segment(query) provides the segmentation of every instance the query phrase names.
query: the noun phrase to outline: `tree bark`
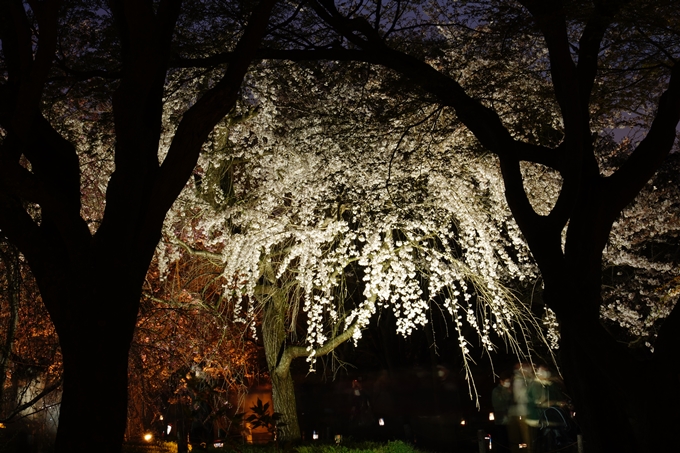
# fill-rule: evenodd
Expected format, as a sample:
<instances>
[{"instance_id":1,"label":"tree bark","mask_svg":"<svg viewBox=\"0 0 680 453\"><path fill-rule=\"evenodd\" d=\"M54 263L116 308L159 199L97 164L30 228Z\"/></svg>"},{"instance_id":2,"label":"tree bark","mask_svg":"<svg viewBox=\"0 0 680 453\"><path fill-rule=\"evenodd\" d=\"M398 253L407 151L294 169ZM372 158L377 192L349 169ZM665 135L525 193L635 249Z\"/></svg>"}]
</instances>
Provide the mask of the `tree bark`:
<instances>
[{"instance_id":1,"label":"tree bark","mask_svg":"<svg viewBox=\"0 0 680 453\"><path fill-rule=\"evenodd\" d=\"M293 378L289 369L284 370L279 368L275 370L271 375L272 383L272 391L273 405L276 411L282 415L281 420L286 424L281 426L280 433L280 440L287 442L292 441L297 441L301 439L301 433L299 425L297 410L297 405Z\"/></svg>"},{"instance_id":2,"label":"tree bark","mask_svg":"<svg viewBox=\"0 0 680 453\"><path fill-rule=\"evenodd\" d=\"M280 431L280 440L286 442L301 440L294 388L294 383L290 371L290 362L282 362L285 353L287 337L287 333L285 325L288 306L285 293L275 291L270 299L265 303L262 324L262 333L266 358L272 383L272 395L274 411L280 413L282 425Z\"/></svg>"}]
</instances>

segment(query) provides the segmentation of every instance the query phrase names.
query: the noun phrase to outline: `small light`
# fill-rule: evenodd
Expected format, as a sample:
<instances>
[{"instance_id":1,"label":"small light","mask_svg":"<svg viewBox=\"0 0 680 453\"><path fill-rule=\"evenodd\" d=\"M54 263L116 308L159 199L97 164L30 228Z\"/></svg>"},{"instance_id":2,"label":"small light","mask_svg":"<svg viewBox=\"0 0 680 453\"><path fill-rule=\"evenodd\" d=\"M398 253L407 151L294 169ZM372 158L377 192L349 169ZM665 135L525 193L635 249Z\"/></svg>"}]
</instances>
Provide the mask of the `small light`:
<instances>
[{"instance_id":1,"label":"small light","mask_svg":"<svg viewBox=\"0 0 680 453\"><path fill-rule=\"evenodd\" d=\"M461 419L460 424L461 426L465 426L466 424L466 423L465 419Z\"/></svg>"},{"instance_id":2,"label":"small light","mask_svg":"<svg viewBox=\"0 0 680 453\"><path fill-rule=\"evenodd\" d=\"M526 449L527 448L527 444L525 443L520 443L519 446L520 449L524 449L522 448Z\"/></svg>"},{"instance_id":3,"label":"small light","mask_svg":"<svg viewBox=\"0 0 680 453\"><path fill-rule=\"evenodd\" d=\"M336 434L334 438L336 444L340 444L342 440L342 435L338 434Z\"/></svg>"},{"instance_id":4,"label":"small light","mask_svg":"<svg viewBox=\"0 0 680 453\"><path fill-rule=\"evenodd\" d=\"M168 424L170 425L167 425L166 431L166 435L169 435L171 433L172 429L172 425Z\"/></svg>"},{"instance_id":5,"label":"small light","mask_svg":"<svg viewBox=\"0 0 680 453\"><path fill-rule=\"evenodd\" d=\"M490 412L489 415L489 421L494 421L495 419L495 417L494 412Z\"/></svg>"},{"instance_id":6,"label":"small light","mask_svg":"<svg viewBox=\"0 0 680 453\"><path fill-rule=\"evenodd\" d=\"M162 421L164 420L164 418L161 414L159 419Z\"/></svg>"},{"instance_id":7,"label":"small light","mask_svg":"<svg viewBox=\"0 0 680 453\"><path fill-rule=\"evenodd\" d=\"M150 442L153 438L153 435L150 433L145 433L143 437L146 442Z\"/></svg>"},{"instance_id":8,"label":"small light","mask_svg":"<svg viewBox=\"0 0 680 453\"><path fill-rule=\"evenodd\" d=\"M317 431L313 431L312 435L312 439L314 440L318 440L319 439L319 435L318 435Z\"/></svg>"},{"instance_id":9,"label":"small light","mask_svg":"<svg viewBox=\"0 0 680 453\"><path fill-rule=\"evenodd\" d=\"M0 423L0 429L2 429L6 428L6 425L4 423Z\"/></svg>"},{"instance_id":10,"label":"small light","mask_svg":"<svg viewBox=\"0 0 680 453\"><path fill-rule=\"evenodd\" d=\"M216 448L222 448L224 447L224 443L221 441L215 441L213 445L215 449Z\"/></svg>"},{"instance_id":11,"label":"small light","mask_svg":"<svg viewBox=\"0 0 680 453\"><path fill-rule=\"evenodd\" d=\"M383 418L380 418L378 421L378 423L380 426L384 426L385 424L385 422Z\"/></svg>"}]
</instances>

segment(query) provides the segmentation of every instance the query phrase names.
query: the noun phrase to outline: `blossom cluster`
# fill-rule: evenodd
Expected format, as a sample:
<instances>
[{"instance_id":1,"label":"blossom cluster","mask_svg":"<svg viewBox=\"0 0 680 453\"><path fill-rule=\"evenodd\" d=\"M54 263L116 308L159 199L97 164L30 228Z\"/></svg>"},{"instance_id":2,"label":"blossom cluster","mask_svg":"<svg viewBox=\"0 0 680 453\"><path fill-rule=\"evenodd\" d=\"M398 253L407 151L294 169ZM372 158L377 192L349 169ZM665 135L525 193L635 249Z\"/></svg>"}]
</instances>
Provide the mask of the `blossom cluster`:
<instances>
[{"instance_id":1,"label":"blossom cluster","mask_svg":"<svg viewBox=\"0 0 680 453\"><path fill-rule=\"evenodd\" d=\"M245 102L240 113L248 121L227 123L215 132L202 157L196 177L191 181L167 222L167 233L218 255L227 281L239 280L241 286L225 288L232 300L245 301L240 321L251 322L259 304L272 293L264 287L288 288L289 304L303 311L307 325L305 340L312 364L314 351L328 341L334 328L354 328L354 341L358 341L375 313L391 309L397 320L397 333L407 336L428 323L428 310L437 305L452 316L462 352L467 356L474 342L491 351L500 337L506 343L522 329L540 329L540 324L506 287L509 283L537 276L534 262L504 201L498 162L460 144L470 136L460 130L424 147L418 131L404 120L379 123L374 129L362 129L364 123L350 119L353 114L375 115L370 106L358 105L353 112L326 111L294 116L282 111L280 93L290 91L260 83L255 114L247 114L254 106ZM319 96L342 99L342 89L328 86L320 88ZM476 333L477 339L464 337L465 323ZM177 259L176 252L162 251L166 259ZM342 128L354 128L349 140ZM313 77L302 69L299 77ZM328 103L327 109L342 107Z\"/></svg>"}]
</instances>

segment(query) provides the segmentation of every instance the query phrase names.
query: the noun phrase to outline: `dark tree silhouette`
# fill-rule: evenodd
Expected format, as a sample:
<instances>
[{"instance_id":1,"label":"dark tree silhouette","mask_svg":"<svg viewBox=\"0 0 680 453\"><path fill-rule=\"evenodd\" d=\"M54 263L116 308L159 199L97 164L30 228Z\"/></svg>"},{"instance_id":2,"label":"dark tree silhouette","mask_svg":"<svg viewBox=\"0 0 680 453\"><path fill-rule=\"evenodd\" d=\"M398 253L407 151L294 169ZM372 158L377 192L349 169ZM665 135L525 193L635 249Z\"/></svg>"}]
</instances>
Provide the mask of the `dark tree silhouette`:
<instances>
[{"instance_id":1,"label":"dark tree silhouette","mask_svg":"<svg viewBox=\"0 0 680 453\"><path fill-rule=\"evenodd\" d=\"M0 82L0 228L27 259L59 337L64 363L63 396L56 445L56 452L120 452L126 422L128 353L136 321L143 281L157 244L165 214L189 178L203 144L213 128L236 104L242 80L264 32L275 0L265 0L254 6L242 34L237 31L241 23L231 22L233 59L217 78L182 115L165 158L159 161L164 93L176 25L195 16L208 22L217 18L201 17L203 2L192 3L184 11L180 0L89 2L3 0L0 4L0 38L2 42L2 78ZM93 76L117 81L106 86L100 97L110 103L114 122L114 170L106 186L105 207L99 226L91 229L81 211L82 178L76 140L50 121L50 105L46 101L46 92L69 97L75 78L91 80ZM88 36L80 49L67 47L76 33ZM78 62L78 55L92 51L97 58ZM80 65L78 72L64 66L65 56L68 63ZM63 118L80 112L62 112ZM193 31L202 30L197 21Z\"/></svg>"}]
</instances>

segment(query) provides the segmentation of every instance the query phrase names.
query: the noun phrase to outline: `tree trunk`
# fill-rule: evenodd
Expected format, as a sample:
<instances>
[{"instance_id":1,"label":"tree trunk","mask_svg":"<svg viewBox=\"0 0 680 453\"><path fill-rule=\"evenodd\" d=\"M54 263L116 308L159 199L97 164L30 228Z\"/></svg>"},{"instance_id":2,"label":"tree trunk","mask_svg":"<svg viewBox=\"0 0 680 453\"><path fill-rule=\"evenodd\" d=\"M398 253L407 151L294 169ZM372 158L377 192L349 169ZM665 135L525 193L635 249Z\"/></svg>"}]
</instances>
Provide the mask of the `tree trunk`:
<instances>
[{"instance_id":1,"label":"tree trunk","mask_svg":"<svg viewBox=\"0 0 680 453\"><path fill-rule=\"evenodd\" d=\"M657 453L674 451L678 448L675 434L677 418L677 408L680 404L680 384L677 373L662 364L656 365L654 360L632 360L622 361L621 366L604 368L601 360L594 359L583 340L587 334L584 329L566 329L563 324L560 360L567 385L575 404L577 414L576 418L583 430L585 452ZM601 357L619 354L611 348L603 348L595 343L590 343L592 347L599 349ZM573 337L582 336L578 340Z\"/></svg>"},{"instance_id":2,"label":"tree trunk","mask_svg":"<svg viewBox=\"0 0 680 453\"><path fill-rule=\"evenodd\" d=\"M82 264L70 265L62 262L62 271L51 269L48 275L63 275L56 286L51 286L43 279L42 294L58 333L63 357L64 375L63 393L55 449L57 453L88 453L94 450L109 453L119 453L125 434L127 418L128 355L136 323L144 266L151 258L150 252L136 254L128 249L127 260L122 260L120 254L108 254L98 250L88 266ZM107 256L103 261L99 256ZM146 248L153 249L153 244Z\"/></svg>"},{"instance_id":3,"label":"tree trunk","mask_svg":"<svg viewBox=\"0 0 680 453\"><path fill-rule=\"evenodd\" d=\"M118 338L105 335L96 336L92 333L87 336L76 335L80 338L79 344L62 347L64 359L64 384L56 445L56 452L83 453L94 451L109 453L119 453L126 429L127 411L127 382L128 362L127 358L130 342L118 335Z\"/></svg>"},{"instance_id":4,"label":"tree trunk","mask_svg":"<svg viewBox=\"0 0 680 453\"><path fill-rule=\"evenodd\" d=\"M272 390L273 404L276 411L282 415L281 419L285 423L280 430L280 438L284 441L295 441L301 439L301 434L299 426L295 393L294 384L289 368L284 370L279 368L272 373Z\"/></svg>"},{"instance_id":5,"label":"tree trunk","mask_svg":"<svg viewBox=\"0 0 680 453\"><path fill-rule=\"evenodd\" d=\"M614 340L600 322L599 314L576 307L599 306L599 300L592 300L593 296L582 291L566 290L573 279L565 278L558 293L546 284L546 301L556 306L565 306L567 301L571 301L571 310L562 313L559 361L569 395L574 401L577 421L582 429L585 452L655 453L677 450L677 441L673 434L677 420L676 410L680 405L680 367L675 356L680 338L680 316L675 311L663 326L659 338L658 351L645 357ZM581 281L588 280L584 272L581 276Z\"/></svg>"},{"instance_id":6,"label":"tree trunk","mask_svg":"<svg viewBox=\"0 0 680 453\"><path fill-rule=\"evenodd\" d=\"M283 360L286 347L286 334L285 323L287 306L288 302L285 294L275 291L271 298L266 302L262 324L262 331L265 353L272 383L272 394L274 410L282 415L281 419L280 440L287 442L301 440L296 404L293 379L290 373L290 361Z\"/></svg>"},{"instance_id":7,"label":"tree trunk","mask_svg":"<svg viewBox=\"0 0 680 453\"><path fill-rule=\"evenodd\" d=\"M634 388L637 384L630 385L635 371L622 364L619 368L610 369L584 348L586 343L590 343L592 348L600 349L604 354L606 349L592 342L582 341L588 337L588 329L576 329L567 327L563 324L561 329L560 362L569 394L575 403L576 419L583 432L585 452L611 452L630 453L641 452L634 432L631 425L631 407L634 397Z\"/></svg>"}]
</instances>

